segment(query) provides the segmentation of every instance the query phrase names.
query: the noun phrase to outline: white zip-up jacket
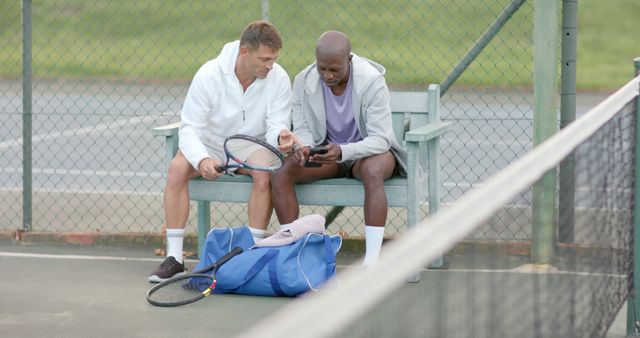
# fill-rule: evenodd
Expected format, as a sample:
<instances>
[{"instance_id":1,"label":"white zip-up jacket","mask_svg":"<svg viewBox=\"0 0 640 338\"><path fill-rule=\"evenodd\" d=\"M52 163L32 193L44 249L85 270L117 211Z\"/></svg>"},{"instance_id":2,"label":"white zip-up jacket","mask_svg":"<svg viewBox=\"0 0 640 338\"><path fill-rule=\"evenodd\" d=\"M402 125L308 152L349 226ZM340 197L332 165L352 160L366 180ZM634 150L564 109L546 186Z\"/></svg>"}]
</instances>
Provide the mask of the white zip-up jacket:
<instances>
[{"instance_id":1,"label":"white zip-up jacket","mask_svg":"<svg viewBox=\"0 0 640 338\"><path fill-rule=\"evenodd\" d=\"M205 158L216 156L207 152L206 147L217 149L223 155L223 145L225 138L234 134L246 134L264 140L273 145L277 145L277 138L281 129L289 129L291 113L290 107L291 85L288 75L282 67L275 63L265 79L257 79L244 91L235 73L235 66L239 50L239 41L226 43L218 57L205 63L196 73L190 86L182 109L179 133L179 148L191 165L197 170L200 162ZM218 160L225 161L224 157Z\"/></svg>"}]
</instances>

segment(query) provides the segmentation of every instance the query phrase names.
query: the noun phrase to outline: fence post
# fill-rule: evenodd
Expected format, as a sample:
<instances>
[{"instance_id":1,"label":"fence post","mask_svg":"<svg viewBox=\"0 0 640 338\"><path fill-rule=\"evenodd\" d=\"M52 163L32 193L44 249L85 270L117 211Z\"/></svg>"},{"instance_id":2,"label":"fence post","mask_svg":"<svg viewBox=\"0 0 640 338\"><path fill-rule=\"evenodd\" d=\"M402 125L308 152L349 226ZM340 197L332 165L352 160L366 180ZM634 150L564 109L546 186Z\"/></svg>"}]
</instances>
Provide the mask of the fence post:
<instances>
[{"instance_id":1,"label":"fence post","mask_svg":"<svg viewBox=\"0 0 640 338\"><path fill-rule=\"evenodd\" d=\"M557 98L557 80L558 18L559 0L552 1L546 0L534 0L534 7L534 95L535 99L534 114L534 146L538 145L557 132L556 106ZM556 170L552 169L533 185L532 208L532 255L533 263L542 264L549 264L554 254L554 249L556 222Z\"/></svg>"},{"instance_id":2,"label":"fence post","mask_svg":"<svg viewBox=\"0 0 640 338\"><path fill-rule=\"evenodd\" d=\"M562 129L575 120L576 114L576 70L577 48L577 14L578 0L563 0L562 13L561 80L560 105L560 128ZM575 205L575 157L573 153L561 162L559 170L559 242L568 243L573 243L574 239Z\"/></svg>"},{"instance_id":3,"label":"fence post","mask_svg":"<svg viewBox=\"0 0 640 338\"><path fill-rule=\"evenodd\" d=\"M640 195L640 158L638 155L638 149L640 149L640 95L636 97L636 111L635 150L636 154L635 158L634 205L633 217L634 221L633 228L633 276L630 282L629 293L627 301L627 337L635 337L640 331L640 322L638 316L640 313L640 300L638 297L638 288L640 285L640 208L638 208L638 199ZM640 57L634 58L634 65L635 69L634 73L635 77L640 75Z\"/></svg>"},{"instance_id":4,"label":"fence post","mask_svg":"<svg viewBox=\"0 0 640 338\"><path fill-rule=\"evenodd\" d=\"M22 9L23 47L23 144L23 231L30 231L32 227L32 21L32 4L31 0L22 0Z\"/></svg>"},{"instance_id":5,"label":"fence post","mask_svg":"<svg viewBox=\"0 0 640 338\"><path fill-rule=\"evenodd\" d=\"M473 61L500 31L513 15L513 14L517 12L525 0L513 0L510 4L481 36L453 70L442 83L440 86L440 96L443 96L453 84L462 74Z\"/></svg>"}]
</instances>

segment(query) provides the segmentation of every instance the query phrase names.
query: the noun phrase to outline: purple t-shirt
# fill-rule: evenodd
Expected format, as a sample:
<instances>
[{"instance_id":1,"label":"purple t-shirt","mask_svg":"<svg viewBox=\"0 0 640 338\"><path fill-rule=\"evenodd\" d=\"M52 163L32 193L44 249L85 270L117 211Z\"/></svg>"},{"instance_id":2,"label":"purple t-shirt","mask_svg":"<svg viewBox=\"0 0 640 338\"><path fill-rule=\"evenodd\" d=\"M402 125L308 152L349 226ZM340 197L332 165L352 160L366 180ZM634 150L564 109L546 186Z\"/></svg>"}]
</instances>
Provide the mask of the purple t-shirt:
<instances>
[{"instance_id":1,"label":"purple t-shirt","mask_svg":"<svg viewBox=\"0 0 640 338\"><path fill-rule=\"evenodd\" d=\"M354 117L352 102L352 73L350 70L350 76L345 90L341 96L334 95L330 88L323 82L324 100L326 112L327 126L327 132L326 139L327 143L346 144L363 140L357 128Z\"/></svg>"}]
</instances>

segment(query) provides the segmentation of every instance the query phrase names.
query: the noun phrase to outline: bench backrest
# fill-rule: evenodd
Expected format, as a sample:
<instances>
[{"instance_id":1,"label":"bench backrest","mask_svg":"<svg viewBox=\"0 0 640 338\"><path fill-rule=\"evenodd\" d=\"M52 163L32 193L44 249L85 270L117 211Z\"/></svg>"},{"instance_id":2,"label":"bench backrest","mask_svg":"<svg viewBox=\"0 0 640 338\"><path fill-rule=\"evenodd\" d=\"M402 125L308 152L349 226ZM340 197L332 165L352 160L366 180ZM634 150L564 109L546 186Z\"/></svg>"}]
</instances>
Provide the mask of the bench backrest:
<instances>
[{"instance_id":1,"label":"bench backrest","mask_svg":"<svg viewBox=\"0 0 640 338\"><path fill-rule=\"evenodd\" d=\"M397 140L401 145L404 140L404 135L406 131L426 124L430 122L434 122L439 119L437 106L439 105L439 87L431 85L427 91L414 92L390 91L390 100L394 132Z\"/></svg>"}]
</instances>

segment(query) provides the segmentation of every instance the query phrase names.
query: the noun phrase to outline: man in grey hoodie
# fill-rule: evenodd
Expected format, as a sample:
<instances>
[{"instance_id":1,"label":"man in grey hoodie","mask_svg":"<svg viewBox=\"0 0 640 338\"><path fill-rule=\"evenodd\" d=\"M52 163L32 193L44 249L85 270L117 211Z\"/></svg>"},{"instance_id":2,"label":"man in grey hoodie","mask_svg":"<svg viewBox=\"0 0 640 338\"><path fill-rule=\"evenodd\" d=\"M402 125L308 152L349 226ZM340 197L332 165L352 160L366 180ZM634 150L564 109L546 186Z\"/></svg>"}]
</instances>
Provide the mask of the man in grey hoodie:
<instances>
[{"instance_id":1,"label":"man in grey hoodie","mask_svg":"<svg viewBox=\"0 0 640 338\"><path fill-rule=\"evenodd\" d=\"M343 32L331 31L323 33L316 45L316 62L307 67L295 77L293 90L292 109L293 132L304 146L287 157L284 167L272 176L272 193L275 211L281 224L292 223L299 215L299 207L294 188L296 183L310 182L324 178L351 177L361 180L365 189L364 206L366 252L363 265L372 265L377 262L382 243L387 215L387 201L383 185L384 181L405 168L406 152L395 139L392 124L389 91L384 78L385 70L381 65L352 53L350 41ZM320 145L326 147L326 153L309 156L310 148ZM280 139L292 142L292 135ZM307 162L316 163L316 167L309 167Z\"/></svg>"}]
</instances>

